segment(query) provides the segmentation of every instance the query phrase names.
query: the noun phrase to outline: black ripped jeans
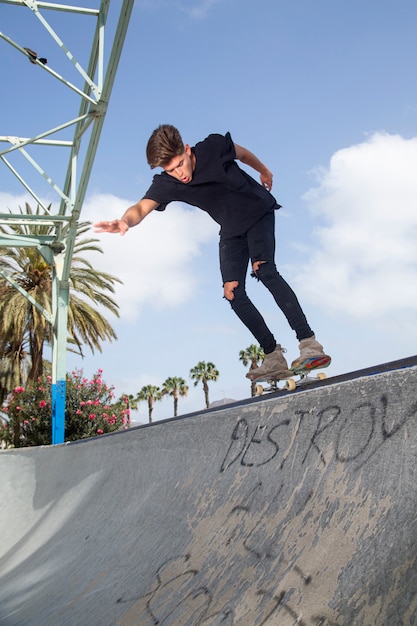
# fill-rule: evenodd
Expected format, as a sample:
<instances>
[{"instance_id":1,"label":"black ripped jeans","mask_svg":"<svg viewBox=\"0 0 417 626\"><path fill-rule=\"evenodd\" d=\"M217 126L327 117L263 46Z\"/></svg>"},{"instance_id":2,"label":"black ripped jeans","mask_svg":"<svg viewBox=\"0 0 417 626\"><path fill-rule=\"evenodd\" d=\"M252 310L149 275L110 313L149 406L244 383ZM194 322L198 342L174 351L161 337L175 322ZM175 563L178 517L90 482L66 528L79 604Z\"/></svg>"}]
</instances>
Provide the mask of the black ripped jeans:
<instances>
[{"instance_id":1,"label":"black ripped jeans","mask_svg":"<svg viewBox=\"0 0 417 626\"><path fill-rule=\"evenodd\" d=\"M275 255L275 213L273 209L254 225L245 235L227 238L221 236L219 245L220 261L220 266L223 283L237 281L238 285L234 290L234 298L229 301L232 308L238 317L254 336L267 355L276 348L276 342L263 317L248 297L245 287L247 271L249 262L264 261L253 275L266 286L271 293L280 309L284 314L290 326L294 330L299 341L312 336L314 334L309 325L302 309L294 292L277 270L274 259Z\"/></svg>"}]
</instances>

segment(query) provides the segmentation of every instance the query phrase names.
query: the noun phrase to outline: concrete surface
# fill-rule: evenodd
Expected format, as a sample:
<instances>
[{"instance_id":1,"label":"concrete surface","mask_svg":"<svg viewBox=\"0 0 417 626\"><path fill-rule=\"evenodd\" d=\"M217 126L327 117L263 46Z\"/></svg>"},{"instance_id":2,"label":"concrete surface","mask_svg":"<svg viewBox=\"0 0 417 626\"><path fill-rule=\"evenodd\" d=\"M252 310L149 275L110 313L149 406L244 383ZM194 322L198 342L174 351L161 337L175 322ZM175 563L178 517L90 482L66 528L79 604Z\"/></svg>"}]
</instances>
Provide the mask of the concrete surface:
<instances>
[{"instance_id":1,"label":"concrete surface","mask_svg":"<svg viewBox=\"0 0 417 626\"><path fill-rule=\"evenodd\" d=\"M415 365L349 380L333 381L299 392L270 396L87 441L61 446L0 452L1 502L0 547L0 625L177 626L389 626L417 624L417 492L416 469L417 435L417 369Z\"/></svg>"}]
</instances>

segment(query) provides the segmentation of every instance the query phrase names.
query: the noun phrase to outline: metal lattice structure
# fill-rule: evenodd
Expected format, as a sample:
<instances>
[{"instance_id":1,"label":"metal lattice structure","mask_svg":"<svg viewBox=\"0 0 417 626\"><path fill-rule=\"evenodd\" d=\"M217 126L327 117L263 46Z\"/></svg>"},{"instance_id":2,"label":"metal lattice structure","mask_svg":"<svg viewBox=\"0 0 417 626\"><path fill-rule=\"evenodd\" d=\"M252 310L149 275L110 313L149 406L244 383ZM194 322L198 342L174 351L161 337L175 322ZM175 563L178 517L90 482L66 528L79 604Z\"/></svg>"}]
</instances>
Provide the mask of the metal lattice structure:
<instances>
[{"instance_id":1,"label":"metal lattice structure","mask_svg":"<svg viewBox=\"0 0 417 626\"><path fill-rule=\"evenodd\" d=\"M0 268L0 275L30 300L52 326L52 443L64 443L64 423L66 392L66 362L69 291L69 278L77 228L100 137L133 6L135 0L112 0L120 5L117 25L110 43L105 39L110 0L102 0L97 9L32 0L0 0L0 4L16 5L16 11L30 11L65 57L71 70L78 78L73 82L54 69L50 63L32 50L23 46L23 42L15 41L5 33L0 32L0 39L10 45L36 67L36 71L47 72L52 80L58 81L74 96L79 107L76 116L52 128L40 129L36 136L28 137L5 135L0 136L0 168L5 167L42 209L43 215L0 214L0 224L20 224L29 226L29 235L0 234L0 248L35 247L52 268L52 311L47 311L8 274ZM48 17L57 12L77 15L79 19L96 20L88 63L84 66L77 59L76 51L64 44L65 34L59 33ZM68 153L67 165L62 172L62 184L56 182L33 153L33 149L40 146L49 151L64 148ZM53 204L46 206L37 190L37 179L47 184L57 197L56 210L52 209ZM36 172L34 185L14 162L16 155ZM50 235L30 235L30 225L48 225ZM106 57L106 47L110 51Z\"/></svg>"}]
</instances>

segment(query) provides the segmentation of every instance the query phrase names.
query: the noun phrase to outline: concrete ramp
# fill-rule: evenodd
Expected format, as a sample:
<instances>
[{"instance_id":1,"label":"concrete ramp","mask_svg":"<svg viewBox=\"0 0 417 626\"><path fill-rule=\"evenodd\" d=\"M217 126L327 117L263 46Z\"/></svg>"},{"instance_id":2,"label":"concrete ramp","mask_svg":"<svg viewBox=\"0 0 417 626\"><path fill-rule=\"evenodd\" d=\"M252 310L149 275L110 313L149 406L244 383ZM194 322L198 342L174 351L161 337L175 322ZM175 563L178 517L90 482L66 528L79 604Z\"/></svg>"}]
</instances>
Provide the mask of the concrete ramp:
<instances>
[{"instance_id":1,"label":"concrete ramp","mask_svg":"<svg viewBox=\"0 0 417 626\"><path fill-rule=\"evenodd\" d=\"M0 453L1 505L0 548L0 624L40 626L295 626L389 626L417 624L417 358L403 363L334 379L301 391L265 396L243 403L70 445L7 451Z\"/></svg>"}]
</instances>

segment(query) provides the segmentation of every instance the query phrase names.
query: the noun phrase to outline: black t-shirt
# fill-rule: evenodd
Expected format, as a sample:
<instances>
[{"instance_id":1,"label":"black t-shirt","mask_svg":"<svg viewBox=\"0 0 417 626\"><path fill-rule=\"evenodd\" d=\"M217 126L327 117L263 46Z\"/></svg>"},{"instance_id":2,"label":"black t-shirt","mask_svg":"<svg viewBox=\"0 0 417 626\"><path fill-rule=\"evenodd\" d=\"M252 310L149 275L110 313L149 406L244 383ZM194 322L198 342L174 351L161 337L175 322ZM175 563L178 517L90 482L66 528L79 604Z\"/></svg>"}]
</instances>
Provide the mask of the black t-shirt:
<instances>
[{"instance_id":1,"label":"black t-shirt","mask_svg":"<svg viewBox=\"0 0 417 626\"><path fill-rule=\"evenodd\" d=\"M157 210L165 210L167 204L173 201L184 202L204 210L221 226L220 234L225 237L242 235L269 211L280 207L271 193L239 167L235 160L236 154L234 145L229 132L225 136L218 134L211 134L204 140L196 144L192 150L196 158L196 163L192 179L189 183L183 183L165 172L155 175L151 186L143 197L159 203Z\"/></svg>"}]
</instances>

